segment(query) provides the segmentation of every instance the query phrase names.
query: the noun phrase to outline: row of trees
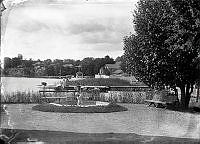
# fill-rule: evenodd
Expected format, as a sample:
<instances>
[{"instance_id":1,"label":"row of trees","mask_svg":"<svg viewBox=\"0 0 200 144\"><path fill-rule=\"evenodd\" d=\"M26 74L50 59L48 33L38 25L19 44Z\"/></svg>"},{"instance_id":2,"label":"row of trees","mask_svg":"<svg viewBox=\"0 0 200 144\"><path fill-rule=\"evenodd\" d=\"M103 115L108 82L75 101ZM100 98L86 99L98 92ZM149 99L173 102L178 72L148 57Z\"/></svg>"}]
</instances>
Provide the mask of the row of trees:
<instances>
[{"instance_id":1,"label":"row of trees","mask_svg":"<svg viewBox=\"0 0 200 144\"><path fill-rule=\"evenodd\" d=\"M126 68L125 70L129 72L131 71L138 79L145 82L150 86L156 88L162 88L165 86L169 86L175 90L178 86L181 90L181 105L183 108L187 108L189 104L190 98L193 91L193 87L197 80L200 73L199 69L198 69L200 61L198 57L200 53L200 1L198 0L140 0L137 5L136 9L133 13L134 34L129 35L124 38L124 63Z\"/></svg>"},{"instance_id":2,"label":"row of trees","mask_svg":"<svg viewBox=\"0 0 200 144\"><path fill-rule=\"evenodd\" d=\"M106 56L103 58L99 58L87 57L82 60L64 59L66 60L54 59L56 60L47 59L43 61L39 60L35 60L37 61L31 59L27 60L23 60L17 57L11 58L6 58L4 61L4 65L3 74L6 75L17 76L15 75L24 76L58 76L63 75L61 76L70 75L75 75L77 71L82 71L85 75L90 76L94 76L94 75L99 73L99 69L106 64L111 64L115 63L115 59L108 57L110 56ZM20 72L18 71L21 70Z\"/></svg>"},{"instance_id":3,"label":"row of trees","mask_svg":"<svg viewBox=\"0 0 200 144\"><path fill-rule=\"evenodd\" d=\"M22 60L22 58L16 57L12 58L6 57L4 60L4 64L3 73L4 75L8 75L10 73L14 74L16 72L15 68L23 68L23 75L27 75L32 76L33 74L33 67L34 69L33 65L34 61L30 59L31 60Z\"/></svg>"}]
</instances>

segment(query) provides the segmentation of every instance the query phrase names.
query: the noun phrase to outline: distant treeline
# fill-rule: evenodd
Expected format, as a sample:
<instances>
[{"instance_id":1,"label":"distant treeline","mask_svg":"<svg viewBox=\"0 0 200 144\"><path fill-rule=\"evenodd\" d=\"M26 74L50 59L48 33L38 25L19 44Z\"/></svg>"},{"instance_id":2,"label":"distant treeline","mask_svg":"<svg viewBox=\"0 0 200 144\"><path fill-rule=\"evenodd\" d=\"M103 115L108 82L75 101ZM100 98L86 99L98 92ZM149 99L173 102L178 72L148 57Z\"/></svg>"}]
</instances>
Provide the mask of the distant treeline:
<instances>
[{"instance_id":1,"label":"distant treeline","mask_svg":"<svg viewBox=\"0 0 200 144\"><path fill-rule=\"evenodd\" d=\"M57 59L53 60L49 59L47 59L43 61L38 59L39 60L35 60L29 59L30 60L25 60L20 57L8 58L10 57L5 57L4 60L3 75L6 76L23 76L32 77L53 76L57 76L76 75L76 72L81 71L86 76L94 76L94 75L99 73L99 69L106 64L112 64L116 62L114 61L120 61L120 57L116 58L116 60L108 56L103 57L105 58L97 58L89 57L83 59L83 60L63 59L65 60Z\"/></svg>"}]
</instances>

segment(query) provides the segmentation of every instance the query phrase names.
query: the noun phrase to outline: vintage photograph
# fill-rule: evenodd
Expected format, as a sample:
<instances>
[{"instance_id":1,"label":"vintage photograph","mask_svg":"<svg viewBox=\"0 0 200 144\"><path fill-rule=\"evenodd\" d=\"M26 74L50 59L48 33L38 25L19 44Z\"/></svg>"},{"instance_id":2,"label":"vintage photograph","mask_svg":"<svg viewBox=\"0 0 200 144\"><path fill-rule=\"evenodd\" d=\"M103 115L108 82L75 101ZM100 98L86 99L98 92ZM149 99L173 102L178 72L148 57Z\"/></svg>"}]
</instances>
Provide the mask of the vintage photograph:
<instances>
[{"instance_id":1,"label":"vintage photograph","mask_svg":"<svg viewBox=\"0 0 200 144\"><path fill-rule=\"evenodd\" d=\"M1 41L0 46L1 72L0 125L0 143L11 144L161 144L200 144L200 0L0 0L1 8Z\"/></svg>"}]
</instances>

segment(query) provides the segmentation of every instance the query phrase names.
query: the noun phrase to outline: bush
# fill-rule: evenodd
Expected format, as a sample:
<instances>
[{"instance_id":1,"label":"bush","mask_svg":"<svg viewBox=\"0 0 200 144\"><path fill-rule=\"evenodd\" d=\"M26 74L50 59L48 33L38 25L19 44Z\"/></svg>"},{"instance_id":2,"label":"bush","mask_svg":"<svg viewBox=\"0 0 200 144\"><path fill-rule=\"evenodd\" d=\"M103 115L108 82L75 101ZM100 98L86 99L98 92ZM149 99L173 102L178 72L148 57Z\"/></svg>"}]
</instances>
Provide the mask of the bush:
<instances>
[{"instance_id":1,"label":"bush","mask_svg":"<svg viewBox=\"0 0 200 144\"><path fill-rule=\"evenodd\" d=\"M147 92L142 91L138 92L122 91L111 91L108 93L101 93L100 96L100 101L116 102L123 103L129 103L140 104L144 103L144 99L145 100L147 96Z\"/></svg>"}]
</instances>

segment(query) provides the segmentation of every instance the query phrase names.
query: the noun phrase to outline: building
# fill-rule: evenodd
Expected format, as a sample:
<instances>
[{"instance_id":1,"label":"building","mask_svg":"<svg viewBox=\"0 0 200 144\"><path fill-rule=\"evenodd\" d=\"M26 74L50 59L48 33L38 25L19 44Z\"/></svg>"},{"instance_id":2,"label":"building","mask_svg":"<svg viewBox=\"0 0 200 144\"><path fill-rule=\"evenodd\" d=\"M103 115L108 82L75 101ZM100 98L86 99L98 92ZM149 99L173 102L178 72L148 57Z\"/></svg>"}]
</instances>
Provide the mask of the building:
<instances>
[{"instance_id":1,"label":"building","mask_svg":"<svg viewBox=\"0 0 200 144\"><path fill-rule=\"evenodd\" d=\"M67 67L71 68L75 67L71 64L64 64L63 67Z\"/></svg>"},{"instance_id":2,"label":"building","mask_svg":"<svg viewBox=\"0 0 200 144\"><path fill-rule=\"evenodd\" d=\"M121 70L121 62L117 62L114 64L107 64L104 66L100 68L99 73L98 75L95 75L95 78L117 78L125 80L131 82L129 83L134 83L139 81L132 75L129 75L125 73Z\"/></svg>"},{"instance_id":3,"label":"building","mask_svg":"<svg viewBox=\"0 0 200 144\"><path fill-rule=\"evenodd\" d=\"M22 54L18 54L18 58L21 60L23 60L23 55Z\"/></svg>"},{"instance_id":4,"label":"building","mask_svg":"<svg viewBox=\"0 0 200 144\"><path fill-rule=\"evenodd\" d=\"M124 73L121 69L121 65L120 67L121 62L117 62L114 64L107 64L101 68L100 69L99 74L102 75L120 75Z\"/></svg>"}]
</instances>

